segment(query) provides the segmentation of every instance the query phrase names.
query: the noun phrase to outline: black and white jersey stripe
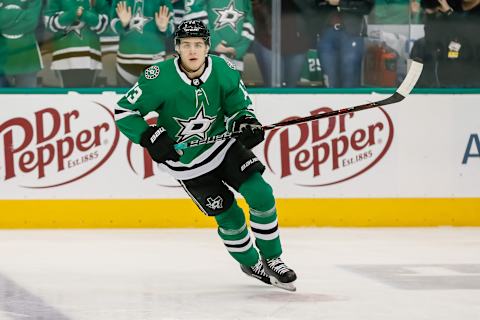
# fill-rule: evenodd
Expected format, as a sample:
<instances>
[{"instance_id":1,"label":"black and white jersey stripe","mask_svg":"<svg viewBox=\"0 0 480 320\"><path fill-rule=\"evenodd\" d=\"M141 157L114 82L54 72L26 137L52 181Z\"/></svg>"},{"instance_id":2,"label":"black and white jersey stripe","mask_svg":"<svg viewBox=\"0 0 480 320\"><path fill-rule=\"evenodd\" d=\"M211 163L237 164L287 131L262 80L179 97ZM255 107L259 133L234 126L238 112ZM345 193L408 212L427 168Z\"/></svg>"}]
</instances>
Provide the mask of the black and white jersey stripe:
<instances>
[{"instance_id":1,"label":"black and white jersey stripe","mask_svg":"<svg viewBox=\"0 0 480 320\"><path fill-rule=\"evenodd\" d=\"M256 239L265 240L272 240L278 237L279 236L278 223L278 219L276 218L273 222L265 224L255 222L251 221L250 223L251 229Z\"/></svg>"},{"instance_id":2,"label":"black and white jersey stripe","mask_svg":"<svg viewBox=\"0 0 480 320\"><path fill-rule=\"evenodd\" d=\"M208 15L207 11L203 10L202 11L191 13L185 14L183 18L183 21L194 20L201 20L207 27L208 25Z\"/></svg>"},{"instance_id":3,"label":"black and white jersey stripe","mask_svg":"<svg viewBox=\"0 0 480 320\"><path fill-rule=\"evenodd\" d=\"M182 21L185 14L185 10L181 9L174 8L173 13L174 11L174 16L173 20L174 24L176 27L180 25Z\"/></svg>"},{"instance_id":4,"label":"black and white jersey stripe","mask_svg":"<svg viewBox=\"0 0 480 320\"><path fill-rule=\"evenodd\" d=\"M252 41L254 40L255 35L255 31L254 27L250 22L249 24L248 22L243 24L243 29L241 35L246 38Z\"/></svg>"},{"instance_id":5,"label":"black and white jersey stripe","mask_svg":"<svg viewBox=\"0 0 480 320\"><path fill-rule=\"evenodd\" d=\"M237 240L227 240L223 239L224 244L229 252L245 252L251 248L253 244L252 240L249 233L247 233L247 234L244 238Z\"/></svg>"},{"instance_id":6,"label":"black and white jersey stripe","mask_svg":"<svg viewBox=\"0 0 480 320\"><path fill-rule=\"evenodd\" d=\"M62 11L58 11L60 12L57 12L53 15L49 17L45 17L45 26L53 32L58 32L66 29L67 27L68 26L64 26L59 23L59 18L64 12Z\"/></svg>"},{"instance_id":7,"label":"black and white jersey stripe","mask_svg":"<svg viewBox=\"0 0 480 320\"><path fill-rule=\"evenodd\" d=\"M117 53L117 60L118 64L133 65L131 64L149 65L158 63L165 60L166 52L162 51L157 53L151 54L128 54L120 52Z\"/></svg>"},{"instance_id":8,"label":"black and white jersey stripe","mask_svg":"<svg viewBox=\"0 0 480 320\"><path fill-rule=\"evenodd\" d=\"M104 32L108 26L108 16L105 14L99 14L99 21L97 25L90 28L90 29L98 34L100 34Z\"/></svg>"},{"instance_id":9,"label":"black and white jersey stripe","mask_svg":"<svg viewBox=\"0 0 480 320\"><path fill-rule=\"evenodd\" d=\"M181 163L180 161L173 161L169 160L164 163L159 164L159 168L163 171L169 173L174 178L178 180L187 180L192 179L207 173L217 168L223 161L227 152L236 140L234 138L229 140L217 141L207 150L188 164Z\"/></svg>"},{"instance_id":10,"label":"black and white jersey stripe","mask_svg":"<svg viewBox=\"0 0 480 320\"><path fill-rule=\"evenodd\" d=\"M137 110L132 110L124 108L121 107L117 105L114 111L114 117L115 121L117 121L129 116L135 115L137 116L141 116L140 112Z\"/></svg>"}]
</instances>

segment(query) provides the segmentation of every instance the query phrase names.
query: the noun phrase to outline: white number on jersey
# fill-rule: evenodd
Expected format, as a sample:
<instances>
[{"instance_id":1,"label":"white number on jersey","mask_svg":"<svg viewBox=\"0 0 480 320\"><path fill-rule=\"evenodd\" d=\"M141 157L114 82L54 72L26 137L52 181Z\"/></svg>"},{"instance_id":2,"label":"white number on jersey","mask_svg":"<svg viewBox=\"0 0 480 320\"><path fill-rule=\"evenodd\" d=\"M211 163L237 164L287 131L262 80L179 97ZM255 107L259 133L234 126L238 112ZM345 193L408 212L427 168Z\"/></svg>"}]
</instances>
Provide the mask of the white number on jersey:
<instances>
[{"instance_id":1,"label":"white number on jersey","mask_svg":"<svg viewBox=\"0 0 480 320\"><path fill-rule=\"evenodd\" d=\"M139 86L138 81L126 94L126 99L132 104L133 104L139 99L143 92Z\"/></svg>"}]
</instances>

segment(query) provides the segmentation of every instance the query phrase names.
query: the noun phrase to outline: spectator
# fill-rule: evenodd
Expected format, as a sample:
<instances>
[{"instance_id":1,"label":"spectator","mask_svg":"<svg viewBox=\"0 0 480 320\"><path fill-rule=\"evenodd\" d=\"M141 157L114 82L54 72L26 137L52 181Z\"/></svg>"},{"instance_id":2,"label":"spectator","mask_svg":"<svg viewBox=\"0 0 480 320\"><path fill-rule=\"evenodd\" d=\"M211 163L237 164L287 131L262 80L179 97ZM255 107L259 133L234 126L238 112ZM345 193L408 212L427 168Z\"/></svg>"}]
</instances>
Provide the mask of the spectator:
<instances>
[{"instance_id":1,"label":"spectator","mask_svg":"<svg viewBox=\"0 0 480 320\"><path fill-rule=\"evenodd\" d=\"M473 41L472 41L467 17L462 8L463 0L422 0L421 4L425 11L425 22L424 26L425 32L425 37L416 41L412 49L411 56L423 59L424 63L424 70L419 80L419 86L428 87L470 87L475 86L475 79L479 77L472 72L475 59L475 49Z\"/></svg>"},{"instance_id":2,"label":"spectator","mask_svg":"<svg viewBox=\"0 0 480 320\"><path fill-rule=\"evenodd\" d=\"M193 0L191 1L185 1L185 13L184 20L201 20L208 25L211 32L211 51L218 55L228 59L233 63L240 72L244 71L244 64L243 59L249 48L251 43L254 39L255 33L252 10L250 0Z\"/></svg>"},{"instance_id":3,"label":"spectator","mask_svg":"<svg viewBox=\"0 0 480 320\"><path fill-rule=\"evenodd\" d=\"M299 82L305 61L307 52L311 46L311 32L308 31L306 16L307 12L306 7L302 6L301 1L289 0L281 0L281 72L282 86L291 87L295 87ZM272 19L271 15L272 7L272 0L253 0L254 16L258 32L256 39L253 45L253 49L263 77L266 86L273 86L272 77L272 47L271 43L272 33Z\"/></svg>"},{"instance_id":4,"label":"spectator","mask_svg":"<svg viewBox=\"0 0 480 320\"><path fill-rule=\"evenodd\" d=\"M480 37L478 36L478 32L480 24L480 0L463 0L462 4L462 8L466 13L467 24L466 29L466 35L471 43L474 51L471 74L472 86L476 87L480 87Z\"/></svg>"},{"instance_id":5,"label":"spectator","mask_svg":"<svg viewBox=\"0 0 480 320\"><path fill-rule=\"evenodd\" d=\"M46 12L46 26L54 35L52 60L51 69L57 71L63 87L90 87L94 85L98 71L102 68L101 59L101 52L99 36L108 26L107 5L106 0L80 0L76 1L66 0L48 0Z\"/></svg>"},{"instance_id":6,"label":"spectator","mask_svg":"<svg viewBox=\"0 0 480 320\"><path fill-rule=\"evenodd\" d=\"M318 15L317 15L319 30L317 37L317 50L324 74L327 87L359 87L361 82L361 68L364 51L364 37L366 33L365 15L369 14L374 5L374 0L318 0L317 3Z\"/></svg>"},{"instance_id":7,"label":"spectator","mask_svg":"<svg viewBox=\"0 0 480 320\"><path fill-rule=\"evenodd\" d=\"M117 0L115 6L115 11L112 15L111 25L113 30L120 35L119 50L117 54L117 75L120 86L130 86L136 82L144 69L149 66L165 60L166 52L165 41L172 35L174 30L173 19L173 9L170 0Z\"/></svg>"},{"instance_id":8,"label":"spectator","mask_svg":"<svg viewBox=\"0 0 480 320\"><path fill-rule=\"evenodd\" d=\"M0 2L0 36L3 48L4 70L3 86L8 84L15 87L37 87L37 72L43 68L41 56L35 32L39 22L41 8L42 4L40 0L11 0L7 2Z\"/></svg>"}]
</instances>

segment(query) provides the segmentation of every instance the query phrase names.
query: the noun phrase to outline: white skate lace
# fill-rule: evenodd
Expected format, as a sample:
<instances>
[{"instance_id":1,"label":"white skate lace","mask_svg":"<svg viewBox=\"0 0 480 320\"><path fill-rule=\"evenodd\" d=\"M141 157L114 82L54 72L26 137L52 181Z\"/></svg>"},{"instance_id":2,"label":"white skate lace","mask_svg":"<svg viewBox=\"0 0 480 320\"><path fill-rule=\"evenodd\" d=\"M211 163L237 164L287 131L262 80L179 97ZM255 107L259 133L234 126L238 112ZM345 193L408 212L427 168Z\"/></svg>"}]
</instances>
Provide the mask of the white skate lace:
<instances>
[{"instance_id":1,"label":"white skate lace","mask_svg":"<svg viewBox=\"0 0 480 320\"><path fill-rule=\"evenodd\" d=\"M252 267L251 267L253 272L256 274L263 276L268 277L268 276L264 270L263 265L261 261L260 260L257 264Z\"/></svg>"},{"instance_id":2,"label":"white skate lace","mask_svg":"<svg viewBox=\"0 0 480 320\"><path fill-rule=\"evenodd\" d=\"M277 259L267 260L268 265L272 270L281 275L291 270L282 262L280 258L275 258Z\"/></svg>"}]
</instances>

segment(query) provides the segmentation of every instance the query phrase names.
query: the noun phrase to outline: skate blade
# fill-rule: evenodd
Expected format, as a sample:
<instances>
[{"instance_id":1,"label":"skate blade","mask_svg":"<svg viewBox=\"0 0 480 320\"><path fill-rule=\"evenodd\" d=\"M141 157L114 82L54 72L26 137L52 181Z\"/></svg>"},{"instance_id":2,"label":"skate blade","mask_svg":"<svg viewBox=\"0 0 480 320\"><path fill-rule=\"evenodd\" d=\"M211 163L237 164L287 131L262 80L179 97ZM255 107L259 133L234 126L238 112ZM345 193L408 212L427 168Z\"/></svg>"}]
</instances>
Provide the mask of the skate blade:
<instances>
[{"instance_id":1,"label":"skate blade","mask_svg":"<svg viewBox=\"0 0 480 320\"><path fill-rule=\"evenodd\" d=\"M294 286L293 282L289 283L285 283L278 281L275 277L271 276L270 275L270 280L272 285L279 288L289 291L294 292L296 291L296 287Z\"/></svg>"}]
</instances>

